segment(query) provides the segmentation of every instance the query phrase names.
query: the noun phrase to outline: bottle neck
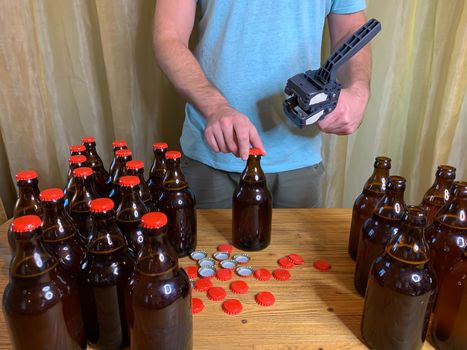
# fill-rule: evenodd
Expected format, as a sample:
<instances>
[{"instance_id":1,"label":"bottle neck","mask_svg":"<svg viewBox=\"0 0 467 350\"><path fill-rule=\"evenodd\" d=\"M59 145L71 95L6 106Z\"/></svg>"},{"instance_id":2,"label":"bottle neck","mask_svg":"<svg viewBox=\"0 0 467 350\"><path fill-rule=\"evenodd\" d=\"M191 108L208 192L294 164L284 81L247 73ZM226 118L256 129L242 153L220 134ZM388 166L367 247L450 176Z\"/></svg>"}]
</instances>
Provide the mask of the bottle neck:
<instances>
[{"instance_id":1,"label":"bottle neck","mask_svg":"<svg viewBox=\"0 0 467 350\"><path fill-rule=\"evenodd\" d=\"M40 191L38 187L38 180L31 182L22 181L18 182L18 198L14 208L14 212L13 215L15 218L24 215L33 214L41 216L43 211L41 203L39 199Z\"/></svg>"},{"instance_id":2,"label":"bottle neck","mask_svg":"<svg viewBox=\"0 0 467 350\"><path fill-rule=\"evenodd\" d=\"M178 270L178 257L168 240L166 232L166 227L159 229L144 229L143 233L144 237L143 245L138 255L135 270L144 275L163 279L172 277Z\"/></svg>"},{"instance_id":3,"label":"bottle neck","mask_svg":"<svg viewBox=\"0 0 467 350\"><path fill-rule=\"evenodd\" d=\"M424 226L414 225L409 222L403 221L398 235L395 236L389 243L386 248L386 252L393 258L403 263L415 265L425 264L428 263L430 259L429 254L429 248L424 233Z\"/></svg>"},{"instance_id":4,"label":"bottle neck","mask_svg":"<svg viewBox=\"0 0 467 350\"><path fill-rule=\"evenodd\" d=\"M12 277L21 279L25 278L38 277L46 273L55 268L58 264L58 260L47 251L44 246L41 237L43 231L39 228L33 231L18 233L14 232L15 246L15 251L10 266L10 272Z\"/></svg>"},{"instance_id":5,"label":"bottle neck","mask_svg":"<svg viewBox=\"0 0 467 350\"><path fill-rule=\"evenodd\" d=\"M115 214L114 210L110 210L103 213L92 213L92 229L90 237L89 236L88 250L90 254L105 255L119 252L127 246L123 236L115 222Z\"/></svg>"},{"instance_id":6,"label":"bottle neck","mask_svg":"<svg viewBox=\"0 0 467 350\"><path fill-rule=\"evenodd\" d=\"M467 229L467 187L458 187L455 192L453 196L440 211L437 216L436 220L442 223L461 229Z\"/></svg>"},{"instance_id":7,"label":"bottle neck","mask_svg":"<svg viewBox=\"0 0 467 350\"><path fill-rule=\"evenodd\" d=\"M122 209L129 208L140 209L142 210L145 206L142 200L139 192L139 188L138 186L130 187L122 187L121 185L120 189L122 198L121 201L121 207Z\"/></svg>"},{"instance_id":8,"label":"bottle neck","mask_svg":"<svg viewBox=\"0 0 467 350\"><path fill-rule=\"evenodd\" d=\"M163 183L163 188L167 190L180 190L184 189L188 187L188 185L183 174L181 170L180 163L180 159L168 159L167 162L167 171L164 178Z\"/></svg>"},{"instance_id":9,"label":"bottle neck","mask_svg":"<svg viewBox=\"0 0 467 350\"><path fill-rule=\"evenodd\" d=\"M404 191L400 189L388 189L386 193L382 199L378 203L375 209L374 213L383 218L393 220L398 220L402 219L406 206L404 200Z\"/></svg>"},{"instance_id":10,"label":"bottle neck","mask_svg":"<svg viewBox=\"0 0 467 350\"><path fill-rule=\"evenodd\" d=\"M264 173L261 167L260 162L261 157L254 155L250 155L247 161L246 167L241 176L241 181L248 183L256 183L265 182L266 180Z\"/></svg>"},{"instance_id":11,"label":"bottle neck","mask_svg":"<svg viewBox=\"0 0 467 350\"><path fill-rule=\"evenodd\" d=\"M381 194L385 192L387 188L388 179L389 175L389 169L385 168L374 168L374 170L372 174L365 184L364 187L364 191L369 191L379 193Z\"/></svg>"},{"instance_id":12,"label":"bottle neck","mask_svg":"<svg viewBox=\"0 0 467 350\"><path fill-rule=\"evenodd\" d=\"M166 163L165 152L166 154L166 149L155 149L154 152L154 156L155 156L153 164L151 168L151 172L150 177L154 179L152 180L156 180L159 178L163 178L166 172L167 165Z\"/></svg>"},{"instance_id":13,"label":"bottle neck","mask_svg":"<svg viewBox=\"0 0 467 350\"><path fill-rule=\"evenodd\" d=\"M80 199L94 199L98 197L95 188L93 175L89 176L83 177L75 177L75 193L73 198Z\"/></svg>"}]
</instances>

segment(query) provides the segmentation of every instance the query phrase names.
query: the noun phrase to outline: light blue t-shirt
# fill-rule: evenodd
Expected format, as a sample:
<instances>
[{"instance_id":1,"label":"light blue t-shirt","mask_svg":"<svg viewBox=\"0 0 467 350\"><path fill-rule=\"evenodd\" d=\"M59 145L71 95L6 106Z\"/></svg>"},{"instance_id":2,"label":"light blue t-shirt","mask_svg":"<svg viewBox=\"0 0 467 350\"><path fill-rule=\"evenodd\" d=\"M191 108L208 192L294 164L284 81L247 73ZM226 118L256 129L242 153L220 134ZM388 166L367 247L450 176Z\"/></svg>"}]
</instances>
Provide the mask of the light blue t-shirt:
<instances>
[{"instance_id":1,"label":"light blue t-shirt","mask_svg":"<svg viewBox=\"0 0 467 350\"><path fill-rule=\"evenodd\" d=\"M292 170L314 165L321 161L321 136L318 129L313 126L301 130L285 116L281 105L286 95L282 92L289 77L306 70L319 68L322 35L325 18L330 12L340 14L353 13L365 9L365 0L198 0L201 16L199 22L199 41L195 51L195 55L208 79L223 95L233 107L250 118L251 122L255 125L264 144L267 154L262 160L263 170L268 173ZM245 162L231 154L216 153L208 145L203 134L206 123L205 118L191 105L187 103L185 120L180 141L184 154L209 166L226 171L239 172L243 171Z\"/></svg>"}]
</instances>

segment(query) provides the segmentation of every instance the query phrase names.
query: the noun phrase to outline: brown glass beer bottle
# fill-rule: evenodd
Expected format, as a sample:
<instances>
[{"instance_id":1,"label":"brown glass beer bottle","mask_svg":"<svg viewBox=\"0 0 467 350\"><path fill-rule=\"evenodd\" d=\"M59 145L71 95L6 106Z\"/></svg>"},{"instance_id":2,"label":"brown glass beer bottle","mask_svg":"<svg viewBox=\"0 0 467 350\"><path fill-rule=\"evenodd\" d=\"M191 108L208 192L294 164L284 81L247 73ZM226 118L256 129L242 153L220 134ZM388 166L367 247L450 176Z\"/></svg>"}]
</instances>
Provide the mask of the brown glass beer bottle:
<instances>
[{"instance_id":1,"label":"brown glass beer bottle","mask_svg":"<svg viewBox=\"0 0 467 350\"><path fill-rule=\"evenodd\" d=\"M40 194L40 198L43 204L44 212L42 220L42 226L43 232L42 239L45 246L49 248L49 251L53 252L58 259L63 270L69 274L72 278L77 278L80 271L80 266L85 254L85 247L84 243L80 237L78 227L70 216L66 211L64 207L64 194L62 190L58 188L45 189Z\"/></svg>"},{"instance_id":2,"label":"brown glass beer bottle","mask_svg":"<svg viewBox=\"0 0 467 350\"><path fill-rule=\"evenodd\" d=\"M104 167L101 159L97 152L95 138L93 137L83 137L82 140L83 145L86 147L87 157L87 161L90 167L93 169L95 176L96 189L100 196L104 197L108 196L111 191L113 187L112 179L109 174Z\"/></svg>"},{"instance_id":3,"label":"brown glass beer bottle","mask_svg":"<svg viewBox=\"0 0 467 350\"><path fill-rule=\"evenodd\" d=\"M249 157L245 168L242 174L239 182L233 194L232 217L232 242L237 248L248 251L257 251L265 248L270 244L271 236L272 206L272 197L270 192L267 187L266 179L260 164L262 153L259 149L251 148L249 152Z\"/></svg>"},{"instance_id":4,"label":"brown glass beer bottle","mask_svg":"<svg viewBox=\"0 0 467 350\"><path fill-rule=\"evenodd\" d=\"M436 289L436 280L434 272L429 262L429 249L424 237L424 228L426 224L426 215L422 207L409 206L404 216L399 233L390 240L383 254L377 257L372 266L369 277L361 326L363 339L371 349L387 349L396 350L409 349L414 350L422 348L427 332L433 299Z\"/></svg>"},{"instance_id":5,"label":"brown glass beer bottle","mask_svg":"<svg viewBox=\"0 0 467 350\"><path fill-rule=\"evenodd\" d=\"M356 267L354 283L357 290L363 297L365 294L370 268L376 257L383 253L386 245L391 238L399 231L401 220L405 210L404 194L406 179L399 176L390 176L386 193L378 203L371 217L365 221L362 227L356 263Z\"/></svg>"},{"instance_id":6,"label":"brown glass beer bottle","mask_svg":"<svg viewBox=\"0 0 467 350\"><path fill-rule=\"evenodd\" d=\"M89 167L82 167L74 170L73 173L75 180L75 192L70 202L69 209L70 215L78 227L80 237L83 242L87 242L88 236L91 230L91 225L90 202L94 199L99 198L99 194L96 192L94 184L94 175L93 170Z\"/></svg>"},{"instance_id":7,"label":"brown glass beer bottle","mask_svg":"<svg viewBox=\"0 0 467 350\"><path fill-rule=\"evenodd\" d=\"M27 170L25 171L21 171L16 174L17 185L18 189L18 196L14 208L13 216L16 218L25 215L35 215L42 216L42 206L39 197L40 191L38 185L38 177L37 173L33 170Z\"/></svg>"},{"instance_id":8,"label":"brown glass beer bottle","mask_svg":"<svg viewBox=\"0 0 467 350\"><path fill-rule=\"evenodd\" d=\"M129 345L128 331L124 300L124 294L128 286L128 280L133 269L133 263L127 252L126 240L115 223L114 202L108 198L99 198L91 202L90 209L92 213L92 229L89 241L87 254L82 264L81 303L86 306L83 310L83 315L88 342L96 349L103 350L120 349Z\"/></svg>"},{"instance_id":9,"label":"brown glass beer bottle","mask_svg":"<svg viewBox=\"0 0 467 350\"><path fill-rule=\"evenodd\" d=\"M190 284L188 276L183 269L179 268L177 255L168 241L167 234L167 218L165 214L157 212L153 212L143 216L142 220L144 239L143 247L139 252L134 272L130 280L127 298L128 321L129 325L132 350L155 349L188 350L192 349L192 321Z\"/></svg>"},{"instance_id":10,"label":"brown glass beer bottle","mask_svg":"<svg viewBox=\"0 0 467 350\"><path fill-rule=\"evenodd\" d=\"M82 349L86 348L86 341L81 314L79 298L77 288L73 288L67 275L60 270L58 260L47 251L39 237L42 235L41 228L41 219L35 215L27 215L15 219L12 224L12 230L15 235L15 253L10 263L10 277L3 296L3 308L14 348L19 350L42 349L52 349L56 350L67 349L71 350Z\"/></svg>"},{"instance_id":11,"label":"brown glass beer bottle","mask_svg":"<svg viewBox=\"0 0 467 350\"><path fill-rule=\"evenodd\" d=\"M115 152L115 157L116 155L117 160L114 172L112 179L113 184L113 188L109 195L109 199L110 197L114 202L116 209L121 201L119 186L118 182L120 177L127 175L127 171L125 166L128 161L132 160L132 151L128 149L123 149Z\"/></svg>"},{"instance_id":12,"label":"brown glass beer bottle","mask_svg":"<svg viewBox=\"0 0 467 350\"><path fill-rule=\"evenodd\" d=\"M127 149L127 142L123 140L117 140L112 143L112 150L113 158L109 168L109 174L111 178L113 178L115 170L117 163L117 157L115 154L116 151L124 149Z\"/></svg>"},{"instance_id":13,"label":"brown glass beer bottle","mask_svg":"<svg viewBox=\"0 0 467 350\"><path fill-rule=\"evenodd\" d=\"M153 144L154 160L151 167L150 171L150 175L147 183L152 195L155 206L157 207L157 203L161 194L162 188L162 184L166 171L166 163L165 154L168 148L167 143L163 142L157 142Z\"/></svg>"},{"instance_id":14,"label":"brown glass beer bottle","mask_svg":"<svg viewBox=\"0 0 467 350\"><path fill-rule=\"evenodd\" d=\"M69 205L75 191L75 179L73 175L73 170L80 167L87 167L86 157L82 155L77 155L69 157L69 171L67 177L67 183L64 190L64 207L68 210Z\"/></svg>"},{"instance_id":15,"label":"brown glass beer bottle","mask_svg":"<svg viewBox=\"0 0 467 350\"><path fill-rule=\"evenodd\" d=\"M456 172L456 168L448 165L441 165L437 168L435 180L433 184L424 195L421 205L425 210L427 214L427 225L430 225L434 220L437 212L441 207L445 205L449 198L450 193L450 189L455 178Z\"/></svg>"},{"instance_id":16,"label":"brown glass beer bottle","mask_svg":"<svg viewBox=\"0 0 467 350\"><path fill-rule=\"evenodd\" d=\"M128 245L128 251L131 257L135 259L143 243L143 237L142 228L140 224L142 216L149 212L148 209L142 200L138 188L140 184L140 179L135 176L122 176L119 180L119 185L122 200L116 212L116 223L125 237Z\"/></svg>"},{"instance_id":17,"label":"brown glass beer bottle","mask_svg":"<svg viewBox=\"0 0 467 350\"><path fill-rule=\"evenodd\" d=\"M439 284L439 288L437 300L432 319L432 339L436 348L441 350L456 349L465 349L467 346L467 290L466 286L467 266L467 250L465 249L461 259L454 266L454 267L446 272L442 284Z\"/></svg>"},{"instance_id":18,"label":"brown glass beer bottle","mask_svg":"<svg viewBox=\"0 0 467 350\"><path fill-rule=\"evenodd\" d=\"M140 196L142 200L145 204L149 211L154 211L155 207L152 196L151 192L145 180L144 175L144 163L139 160L131 160L126 163L126 171L128 175L136 176L140 179L139 190Z\"/></svg>"},{"instance_id":19,"label":"brown glass beer bottle","mask_svg":"<svg viewBox=\"0 0 467 350\"><path fill-rule=\"evenodd\" d=\"M386 157L375 157L374 170L372 174L365 184L362 192L356 199L353 206L348 248L349 255L355 260L357 254L361 228L363 224L371 215L378 202L383 196L385 192L391 166L391 159Z\"/></svg>"},{"instance_id":20,"label":"brown glass beer bottle","mask_svg":"<svg viewBox=\"0 0 467 350\"><path fill-rule=\"evenodd\" d=\"M40 193L38 186L38 174L33 170L27 170L25 171L21 171L16 174L17 185L18 189L18 196L14 208L13 217L15 218L26 215L35 215L42 216L43 211L42 204L39 197ZM11 229L11 224L7 232L7 236L11 254L14 254L15 248L15 234Z\"/></svg>"},{"instance_id":21,"label":"brown glass beer bottle","mask_svg":"<svg viewBox=\"0 0 467 350\"><path fill-rule=\"evenodd\" d=\"M87 156L86 147L83 145L73 145L69 147L70 152L70 156L81 155Z\"/></svg>"},{"instance_id":22,"label":"brown glass beer bottle","mask_svg":"<svg viewBox=\"0 0 467 350\"><path fill-rule=\"evenodd\" d=\"M164 178L162 189L163 191L158 204L159 206L158 211L164 212L168 218L168 238L180 258L188 255L195 250L197 242L197 229L196 204L194 195L190 189L181 170L180 164L181 152L175 151L166 151L167 168L167 172Z\"/></svg>"},{"instance_id":23,"label":"brown glass beer bottle","mask_svg":"<svg viewBox=\"0 0 467 350\"><path fill-rule=\"evenodd\" d=\"M440 285L444 284L444 276L449 271L462 259L467 243L467 182L461 181L454 181L451 193L452 196L446 204L439 211L433 224L428 227L425 234L430 248L433 266L437 275Z\"/></svg>"}]
</instances>

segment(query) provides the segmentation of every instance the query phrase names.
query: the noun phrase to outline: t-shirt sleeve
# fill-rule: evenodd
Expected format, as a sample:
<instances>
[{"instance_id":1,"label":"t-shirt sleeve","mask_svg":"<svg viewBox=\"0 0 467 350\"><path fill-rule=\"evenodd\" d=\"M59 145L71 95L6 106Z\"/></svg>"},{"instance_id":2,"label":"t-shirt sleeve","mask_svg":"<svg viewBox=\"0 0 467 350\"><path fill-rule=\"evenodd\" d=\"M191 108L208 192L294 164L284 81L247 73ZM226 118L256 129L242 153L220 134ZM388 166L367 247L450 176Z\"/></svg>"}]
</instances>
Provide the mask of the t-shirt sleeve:
<instances>
[{"instance_id":1,"label":"t-shirt sleeve","mask_svg":"<svg viewBox=\"0 0 467 350\"><path fill-rule=\"evenodd\" d=\"M364 10L366 6L365 0L332 0L331 9L330 13L341 14L348 14L358 12Z\"/></svg>"}]
</instances>

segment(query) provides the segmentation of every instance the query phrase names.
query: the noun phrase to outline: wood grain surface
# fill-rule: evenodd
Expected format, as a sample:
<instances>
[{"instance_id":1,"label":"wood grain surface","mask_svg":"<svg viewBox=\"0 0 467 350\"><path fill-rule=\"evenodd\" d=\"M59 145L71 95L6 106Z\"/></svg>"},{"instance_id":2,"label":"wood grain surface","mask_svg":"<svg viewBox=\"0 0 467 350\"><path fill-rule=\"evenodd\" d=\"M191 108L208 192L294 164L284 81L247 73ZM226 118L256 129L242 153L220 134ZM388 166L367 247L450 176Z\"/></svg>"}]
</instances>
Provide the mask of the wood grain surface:
<instances>
[{"instance_id":1,"label":"wood grain surface","mask_svg":"<svg viewBox=\"0 0 467 350\"><path fill-rule=\"evenodd\" d=\"M360 335L360 322L363 305L363 299L355 291L353 285L354 263L347 254L347 246L351 209L273 209L272 244L264 251L250 253L252 268L278 269L277 259L292 253L298 253L304 257L306 264L290 269L292 278L286 282L272 280L264 282L251 278L242 278L234 276L233 280L242 279L248 283L250 289L247 295L234 295L228 288L230 282L223 282L213 279L213 285L222 286L227 290L227 298L237 298L243 303L243 312L235 316L225 314L222 310L222 302L209 300L205 294L193 290L192 295L203 300L206 307L201 313L194 315L194 350L240 349L245 350L295 350L366 349ZM219 243L228 243L231 239L231 210L198 210L198 248L212 254ZM10 258L6 235L7 223L0 226L0 289L2 293L8 280L7 270ZM269 291L275 295L276 303L269 307L263 307L256 304L254 297L259 291ZM0 317L0 349L12 349L7 329L2 313ZM333 265L330 272L321 272L314 269L313 262L318 259L326 259ZM189 258L182 258L181 266L195 265ZM434 349L427 341L422 349Z\"/></svg>"}]
</instances>

